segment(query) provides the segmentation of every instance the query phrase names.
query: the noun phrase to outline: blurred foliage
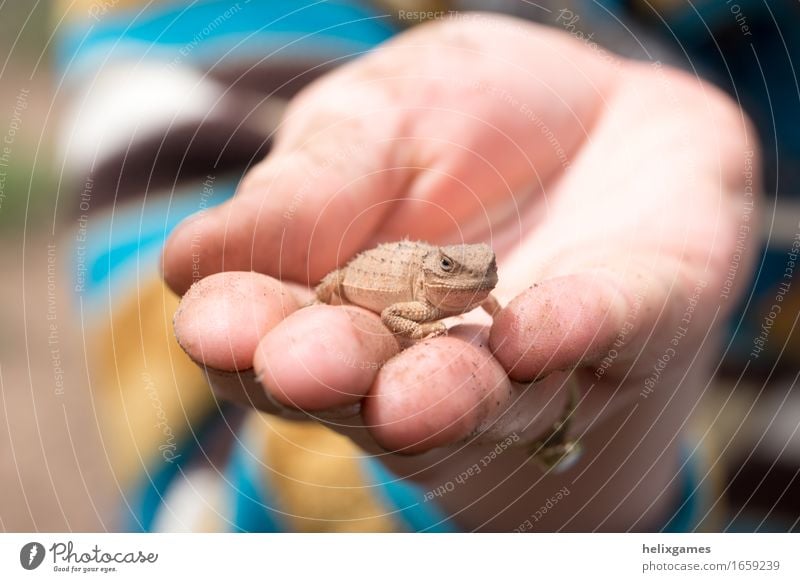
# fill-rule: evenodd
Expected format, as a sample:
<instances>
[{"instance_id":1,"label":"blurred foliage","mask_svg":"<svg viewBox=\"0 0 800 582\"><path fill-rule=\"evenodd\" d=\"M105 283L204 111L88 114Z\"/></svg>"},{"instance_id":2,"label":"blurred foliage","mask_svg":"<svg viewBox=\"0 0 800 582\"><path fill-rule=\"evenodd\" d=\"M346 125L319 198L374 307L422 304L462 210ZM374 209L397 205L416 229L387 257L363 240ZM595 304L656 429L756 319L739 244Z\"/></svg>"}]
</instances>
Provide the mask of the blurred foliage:
<instances>
[{"instance_id":1,"label":"blurred foliage","mask_svg":"<svg viewBox=\"0 0 800 582\"><path fill-rule=\"evenodd\" d=\"M0 140L4 139L11 126L19 91L23 87L31 89L26 110L21 112L20 130L15 134L8 167L0 168L4 172L2 198L0 202L0 233L23 228L27 212L28 228L34 223L48 223L52 215L55 190L53 182L50 151L42 149L34 166L35 151L43 129L43 118L51 100L49 83L50 65L49 53L53 47L47 45L51 35L51 0L0 0ZM53 141L45 138L41 147L50 148Z\"/></svg>"},{"instance_id":2,"label":"blurred foliage","mask_svg":"<svg viewBox=\"0 0 800 582\"><path fill-rule=\"evenodd\" d=\"M0 54L4 63L10 54L10 64L11 68L31 66L38 60L44 49L51 32L49 18L52 4L51 0L0 0Z\"/></svg>"},{"instance_id":3,"label":"blurred foliage","mask_svg":"<svg viewBox=\"0 0 800 582\"><path fill-rule=\"evenodd\" d=\"M56 186L46 155L44 160L40 158L35 168L32 158L14 159L12 166L6 169L5 196L0 207L0 232L6 232L12 229L21 230L25 224L25 218L27 213L28 229L37 225L49 226L54 210ZM22 147L17 150L22 153Z\"/></svg>"}]
</instances>

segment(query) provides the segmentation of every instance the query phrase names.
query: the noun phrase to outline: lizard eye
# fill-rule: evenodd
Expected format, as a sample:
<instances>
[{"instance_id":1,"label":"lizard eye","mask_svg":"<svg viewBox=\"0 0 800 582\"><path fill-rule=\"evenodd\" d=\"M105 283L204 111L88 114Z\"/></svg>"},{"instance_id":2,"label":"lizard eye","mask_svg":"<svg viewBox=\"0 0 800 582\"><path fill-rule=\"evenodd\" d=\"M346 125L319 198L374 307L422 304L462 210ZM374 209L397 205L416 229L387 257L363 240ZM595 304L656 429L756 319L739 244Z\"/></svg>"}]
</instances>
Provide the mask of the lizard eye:
<instances>
[{"instance_id":1,"label":"lizard eye","mask_svg":"<svg viewBox=\"0 0 800 582\"><path fill-rule=\"evenodd\" d=\"M453 262L450 258L446 257L443 257L440 262L441 267L444 271L448 272L452 270L453 266Z\"/></svg>"}]
</instances>

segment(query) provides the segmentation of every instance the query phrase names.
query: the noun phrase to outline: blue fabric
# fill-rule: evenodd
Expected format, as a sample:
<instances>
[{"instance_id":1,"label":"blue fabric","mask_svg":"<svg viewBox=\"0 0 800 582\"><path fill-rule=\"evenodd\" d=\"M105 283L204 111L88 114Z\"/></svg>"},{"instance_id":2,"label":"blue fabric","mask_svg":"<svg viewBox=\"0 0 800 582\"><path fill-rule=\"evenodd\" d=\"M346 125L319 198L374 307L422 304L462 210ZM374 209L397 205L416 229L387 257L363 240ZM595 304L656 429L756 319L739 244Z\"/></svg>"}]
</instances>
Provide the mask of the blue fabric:
<instances>
[{"instance_id":1,"label":"blue fabric","mask_svg":"<svg viewBox=\"0 0 800 582\"><path fill-rule=\"evenodd\" d=\"M424 491L415 485L399 478L393 474L380 462L368 456L363 463L370 480L374 483L374 490L393 511L392 516L400 521L405 525L405 529L412 532L437 533L450 533L459 531L452 520L444 514L432 500L426 501Z\"/></svg>"},{"instance_id":2,"label":"blue fabric","mask_svg":"<svg viewBox=\"0 0 800 582\"><path fill-rule=\"evenodd\" d=\"M237 439L225 471L226 489L231 509L231 530L239 532L280 532L287 531L280 512L274 505L269 486L259 466L257 450L250 450L244 441ZM372 483L374 492L390 509L392 517L402 523L406 531L424 533L451 533L460 531L432 500L426 502L424 491L410 482L399 479L374 458L366 458L363 463L365 472ZM202 445L222 419L216 414L213 419L209 419L197 433L197 439L191 439L180 448L180 462L166 463L150 476L131 499L132 516L127 531L152 531L153 524L168 489L174 480L202 449ZM686 447L684 451L684 462L680 477L680 494L675 511L660 531L664 533L682 533L695 531L703 517L703 510L707 503L703 486L700 482L697 457Z\"/></svg>"},{"instance_id":3,"label":"blue fabric","mask_svg":"<svg viewBox=\"0 0 800 582\"><path fill-rule=\"evenodd\" d=\"M83 70L90 63L115 60L121 57L138 59L144 56L170 61L176 59L183 63L217 63L220 59L253 58L262 59L274 52L278 56L313 55L331 57L352 54L368 50L391 37L396 31L387 15L371 11L359 3L342 0L270 0L258 1L203 0L190 3L174 2L141 12L139 8L122 11L110 11L84 23L69 25L61 40L58 53L59 69Z\"/></svg>"},{"instance_id":4,"label":"blue fabric","mask_svg":"<svg viewBox=\"0 0 800 582\"><path fill-rule=\"evenodd\" d=\"M700 479L700 472L698 466L699 460L697 456L692 453L689 446L685 444L682 448L682 466L680 478L680 495L677 508L661 531L665 533L680 533L693 532L699 525L704 516L704 508L709 500L702 500L704 493L704 487Z\"/></svg>"},{"instance_id":5,"label":"blue fabric","mask_svg":"<svg viewBox=\"0 0 800 582\"><path fill-rule=\"evenodd\" d=\"M232 525L233 531L265 533L288 531L281 523L281 514L267 504L271 497L266 479L257 459L261 457L259 449L249 450L241 439L237 439L226 472L226 477L232 493L233 500Z\"/></svg>"},{"instance_id":6,"label":"blue fabric","mask_svg":"<svg viewBox=\"0 0 800 582\"><path fill-rule=\"evenodd\" d=\"M190 464L198 459L203 449L203 443L208 442L210 436L224 422L223 411L234 406L224 404L205 419L193 432L184 438L170 461L160 457L156 460L156 464L146 469L139 484L126 499L127 508L122 531L131 532L152 532L159 510L163 508L163 500L173 482Z\"/></svg>"},{"instance_id":7,"label":"blue fabric","mask_svg":"<svg viewBox=\"0 0 800 582\"><path fill-rule=\"evenodd\" d=\"M174 481L189 470L193 462L206 463L201 454L213 439L230 430L230 421L225 418L233 415L224 413L235 405L223 404L205 419L198 430L179 446L173 462L160 461L154 470L146 476L128 499L129 513L123 531L153 532L160 511L170 511L163 503ZM269 487L257 463L258 450L236 438L223 475L223 489L230 513L222 517L230 520L230 529L234 532L277 532L286 531L279 513L267 506L267 501L272 497Z\"/></svg>"},{"instance_id":8,"label":"blue fabric","mask_svg":"<svg viewBox=\"0 0 800 582\"><path fill-rule=\"evenodd\" d=\"M108 297L127 297L130 290L137 288L137 279L148 279L157 275L157 267L162 247L172 230L184 219L201 209L200 203L209 208L221 203L233 196L238 181L229 179L214 185L213 199L204 200L199 186L174 193L169 197L144 197L116 208L109 214L91 214L86 217L85 236L75 244L75 255L74 286L77 297L83 300L83 305L94 310L100 310L107 306Z\"/></svg>"}]
</instances>

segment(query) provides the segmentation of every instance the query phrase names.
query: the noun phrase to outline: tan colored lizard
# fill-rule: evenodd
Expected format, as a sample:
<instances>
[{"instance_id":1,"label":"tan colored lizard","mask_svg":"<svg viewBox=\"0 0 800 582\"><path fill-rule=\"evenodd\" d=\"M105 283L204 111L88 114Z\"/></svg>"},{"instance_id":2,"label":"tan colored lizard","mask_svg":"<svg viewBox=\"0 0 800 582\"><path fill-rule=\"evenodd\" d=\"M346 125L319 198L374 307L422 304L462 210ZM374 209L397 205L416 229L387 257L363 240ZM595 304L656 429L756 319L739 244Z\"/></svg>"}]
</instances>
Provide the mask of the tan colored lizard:
<instances>
[{"instance_id":1,"label":"tan colored lizard","mask_svg":"<svg viewBox=\"0 0 800 582\"><path fill-rule=\"evenodd\" d=\"M359 254L345 266L328 274L315 289L317 300L326 303L341 301L363 307L381 315L382 322L394 333L414 339L433 337L446 333L446 328L441 319L469 311L485 302L485 308L492 315L497 308L497 303L490 295L497 282L496 258L492 248L485 244L465 244L438 247L427 243L403 240L399 242L385 243Z\"/></svg>"}]
</instances>

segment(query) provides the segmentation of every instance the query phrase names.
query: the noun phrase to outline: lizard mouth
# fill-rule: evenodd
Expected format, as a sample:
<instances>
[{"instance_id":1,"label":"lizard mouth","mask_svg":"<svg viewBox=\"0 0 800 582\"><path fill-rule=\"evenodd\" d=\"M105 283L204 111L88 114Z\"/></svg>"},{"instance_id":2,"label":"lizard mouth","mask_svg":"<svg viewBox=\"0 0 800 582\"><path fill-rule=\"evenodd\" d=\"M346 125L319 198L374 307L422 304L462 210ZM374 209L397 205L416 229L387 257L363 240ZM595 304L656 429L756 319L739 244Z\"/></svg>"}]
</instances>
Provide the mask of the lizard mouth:
<instances>
[{"instance_id":1,"label":"lizard mouth","mask_svg":"<svg viewBox=\"0 0 800 582\"><path fill-rule=\"evenodd\" d=\"M482 303L494 288L497 282L496 274L465 283L453 284L453 282L439 281L429 285L430 293L429 297L442 308L459 313L473 308Z\"/></svg>"},{"instance_id":2,"label":"lizard mouth","mask_svg":"<svg viewBox=\"0 0 800 582\"><path fill-rule=\"evenodd\" d=\"M429 287L444 291L458 291L463 292L492 290L498 282L497 275L492 276L487 276L478 280L469 281L465 283L455 283L451 281L440 281L429 283Z\"/></svg>"}]
</instances>

